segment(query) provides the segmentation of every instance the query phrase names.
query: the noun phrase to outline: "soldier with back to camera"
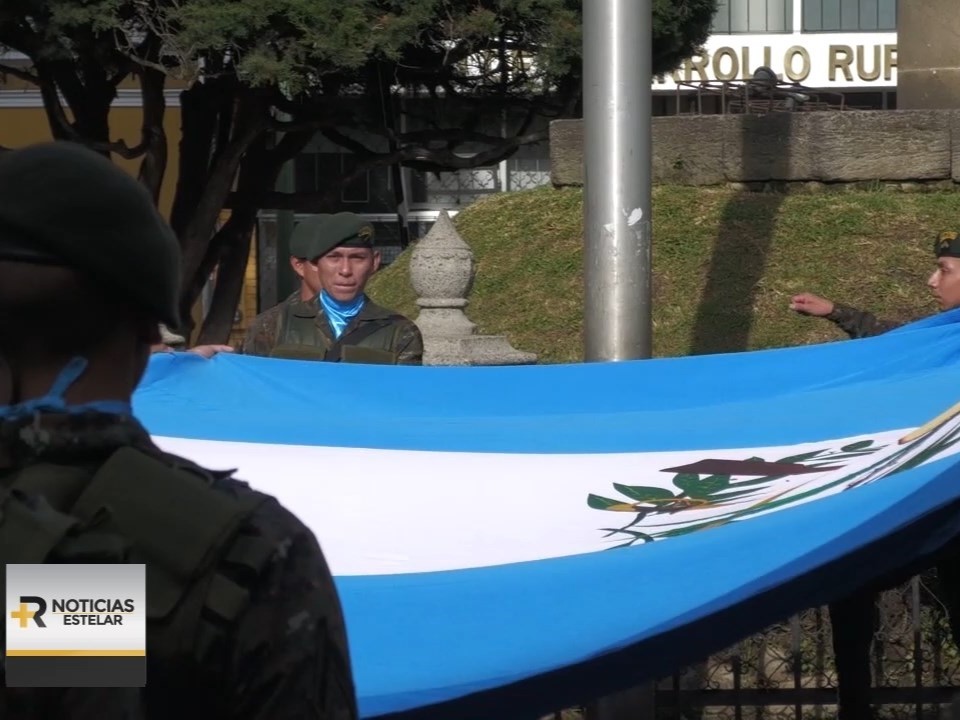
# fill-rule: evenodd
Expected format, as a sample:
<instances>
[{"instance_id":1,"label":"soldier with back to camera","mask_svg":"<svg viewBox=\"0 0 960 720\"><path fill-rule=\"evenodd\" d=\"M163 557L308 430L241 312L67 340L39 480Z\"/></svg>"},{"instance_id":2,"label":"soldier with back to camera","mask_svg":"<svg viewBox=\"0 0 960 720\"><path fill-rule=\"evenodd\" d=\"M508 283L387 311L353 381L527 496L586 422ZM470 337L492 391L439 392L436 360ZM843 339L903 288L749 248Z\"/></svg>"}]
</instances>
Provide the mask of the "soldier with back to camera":
<instances>
[{"instance_id":1,"label":"soldier with back to camera","mask_svg":"<svg viewBox=\"0 0 960 720\"><path fill-rule=\"evenodd\" d=\"M138 562L147 564L147 688L0 688L0 716L6 720L69 718L76 720L153 719L355 720L357 709L344 621L333 579L313 533L275 499L254 491L227 472L214 472L160 450L132 413L131 399L159 337L159 323L178 326L179 243L155 209L147 192L130 176L99 155L73 143L55 141L0 155L0 555L6 563Z\"/></svg>"}]
</instances>

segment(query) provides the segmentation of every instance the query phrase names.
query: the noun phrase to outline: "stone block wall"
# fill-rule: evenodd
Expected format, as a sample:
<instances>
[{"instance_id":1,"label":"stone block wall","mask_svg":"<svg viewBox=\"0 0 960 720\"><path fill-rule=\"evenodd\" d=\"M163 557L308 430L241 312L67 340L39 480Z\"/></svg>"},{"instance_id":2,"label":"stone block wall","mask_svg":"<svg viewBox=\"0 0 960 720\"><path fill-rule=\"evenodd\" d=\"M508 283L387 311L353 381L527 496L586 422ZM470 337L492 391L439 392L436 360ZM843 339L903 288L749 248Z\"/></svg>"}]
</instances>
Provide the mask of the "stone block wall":
<instances>
[{"instance_id":1,"label":"stone block wall","mask_svg":"<svg viewBox=\"0 0 960 720\"><path fill-rule=\"evenodd\" d=\"M764 115L669 116L653 118L653 182L701 186L726 184L815 183L921 183L947 187L960 182L960 111L909 110L782 113ZM583 185L583 120L559 120L550 124L552 183L557 187Z\"/></svg>"}]
</instances>

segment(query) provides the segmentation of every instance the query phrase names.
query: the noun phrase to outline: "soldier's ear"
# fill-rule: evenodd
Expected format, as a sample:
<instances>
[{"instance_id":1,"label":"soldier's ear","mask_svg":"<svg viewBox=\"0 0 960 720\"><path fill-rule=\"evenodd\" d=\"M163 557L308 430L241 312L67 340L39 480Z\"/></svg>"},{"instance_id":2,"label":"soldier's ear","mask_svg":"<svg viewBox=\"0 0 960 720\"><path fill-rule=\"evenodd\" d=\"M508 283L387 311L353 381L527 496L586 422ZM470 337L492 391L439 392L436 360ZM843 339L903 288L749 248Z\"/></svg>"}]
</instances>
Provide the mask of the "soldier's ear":
<instances>
[{"instance_id":1,"label":"soldier's ear","mask_svg":"<svg viewBox=\"0 0 960 720\"><path fill-rule=\"evenodd\" d=\"M298 258L295 256L290 256L290 263L291 267L297 275L301 278L304 276L304 266L306 263L305 259Z\"/></svg>"},{"instance_id":2,"label":"soldier's ear","mask_svg":"<svg viewBox=\"0 0 960 720\"><path fill-rule=\"evenodd\" d=\"M382 260L382 253L378 250L374 250L373 255L373 273L376 273L380 268Z\"/></svg>"}]
</instances>

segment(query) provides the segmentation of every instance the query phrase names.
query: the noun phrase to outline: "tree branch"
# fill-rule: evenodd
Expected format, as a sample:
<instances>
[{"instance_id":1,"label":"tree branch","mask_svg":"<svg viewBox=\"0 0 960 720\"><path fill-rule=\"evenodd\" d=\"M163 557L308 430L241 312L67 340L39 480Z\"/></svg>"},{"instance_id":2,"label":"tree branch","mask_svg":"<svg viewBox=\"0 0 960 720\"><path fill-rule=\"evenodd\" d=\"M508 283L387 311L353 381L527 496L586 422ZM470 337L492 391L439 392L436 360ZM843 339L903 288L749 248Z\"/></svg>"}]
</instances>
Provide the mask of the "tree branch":
<instances>
[{"instance_id":1,"label":"tree branch","mask_svg":"<svg viewBox=\"0 0 960 720\"><path fill-rule=\"evenodd\" d=\"M375 157L379 154L372 150L361 142L350 137L340 132L334 128L325 128L320 132L328 139L336 144L349 150L354 154L362 158Z\"/></svg>"},{"instance_id":2,"label":"tree branch","mask_svg":"<svg viewBox=\"0 0 960 720\"><path fill-rule=\"evenodd\" d=\"M0 64L0 74L9 75L33 84L38 85L40 81L38 76L25 70L4 64Z\"/></svg>"},{"instance_id":3,"label":"tree branch","mask_svg":"<svg viewBox=\"0 0 960 720\"><path fill-rule=\"evenodd\" d=\"M373 153L353 171L332 184L332 189L315 193L293 193L271 192L263 197L262 207L280 210L295 210L305 212L324 212L332 209L340 189L358 179L375 167L399 163L414 169L431 172L443 172L489 166L509 157L521 146L546 140L549 135L548 131L534 133L503 139L494 147L468 157L461 157L448 150L436 151L418 147L407 147L392 153ZM241 206L241 200L236 193L229 198L227 207Z\"/></svg>"},{"instance_id":4,"label":"tree branch","mask_svg":"<svg viewBox=\"0 0 960 720\"><path fill-rule=\"evenodd\" d=\"M96 141L83 136L70 122L60 101L57 84L54 80L46 76L45 71L40 70L38 81L41 96L51 129L51 132L55 139L72 141L86 146L95 151L103 153L113 153L125 159L135 159L143 155L149 146L146 139L133 148L129 147L124 140L109 142Z\"/></svg>"}]
</instances>

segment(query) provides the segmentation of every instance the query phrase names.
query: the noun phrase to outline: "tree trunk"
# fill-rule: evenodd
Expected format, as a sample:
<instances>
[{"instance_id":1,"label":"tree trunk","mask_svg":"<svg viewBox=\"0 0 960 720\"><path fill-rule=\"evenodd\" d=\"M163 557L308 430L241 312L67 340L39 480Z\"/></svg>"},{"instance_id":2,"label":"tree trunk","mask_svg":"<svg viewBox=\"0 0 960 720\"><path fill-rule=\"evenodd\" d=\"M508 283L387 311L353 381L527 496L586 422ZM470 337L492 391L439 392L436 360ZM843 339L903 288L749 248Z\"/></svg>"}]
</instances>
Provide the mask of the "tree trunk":
<instances>
[{"instance_id":1,"label":"tree trunk","mask_svg":"<svg viewBox=\"0 0 960 720\"><path fill-rule=\"evenodd\" d=\"M164 96L165 76L158 69L146 68L140 74L141 92L143 100L143 112L142 132L146 148L144 157L139 170L139 179L150 192L155 204L159 202L159 196L166 170L168 155L167 139L163 123L166 109Z\"/></svg>"},{"instance_id":2,"label":"tree trunk","mask_svg":"<svg viewBox=\"0 0 960 720\"><path fill-rule=\"evenodd\" d=\"M185 323L179 330L188 335L193 329L191 311L224 251L220 244L211 244L216 224L225 203L217 203L218 188L231 186L247 143L245 138L242 146L234 140L223 148L222 128L232 126L236 85L228 80L213 80L207 83L195 85L181 94L181 121L180 164L170 222L181 243L183 287L179 306ZM226 111L231 117L222 117Z\"/></svg>"},{"instance_id":3,"label":"tree trunk","mask_svg":"<svg viewBox=\"0 0 960 720\"><path fill-rule=\"evenodd\" d=\"M244 278L249 256L252 236L256 216L256 212L240 211L230 217L218 234L217 245L220 250L216 281L210 307L198 337L197 344L223 344L228 341L241 295Z\"/></svg>"},{"instance_id":4,"label":"tree trunk","mask_svg":"<svg viewBox=\"0 0 960 720\"><path fill-rule=\"evenodd\" d=\"M313 131L301 131L286 134L274 149L268 151L265 134L249 147L240 168L236 195L238 199L230 218L213 239L191 291L199 293L202 289L201 279L208 276L213 266L219 263L213 297L198 339L199 344L227 342L240 299L253 234L258 212L269 192L275 185L280 171L285 163L302 151L313 135Z\"/></svg>"},{"instance_id":5,"label":"tree trunk","mask_svg":"<svg viewBox=\"0 0 960 720\"><path fill-rule=\"evenodd\" d=\"M217 121L218 105L215 100L215 94L219 89L213 84L196 84L180 93L181 119L181 136L179 146L179 170L173 203L170 216L170 224L184 246L186 231L203 191L208 175Z\"/></svg>"},{"instance_id":6,"label":"tree trunk","mask_svg":"<svg viewBox=\"0 0 960 720\"><path fill-rule=\"evenodd\" d=\"M180 308L182 317L188 318L206 279L197 275L203 271L218 218L225 206L244 156L251 144L264 136L268 123L267 108L257 93L248 93L237 105L237 126L233 137L208 174L203 190L186 227L180 236L183 249L182 271L185 282Z\"/></svg>"}]
</instances>

